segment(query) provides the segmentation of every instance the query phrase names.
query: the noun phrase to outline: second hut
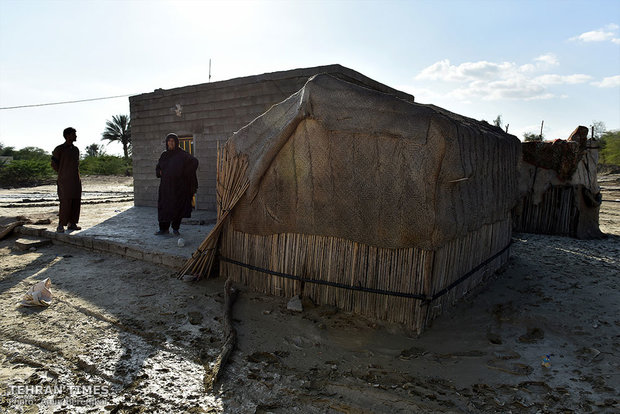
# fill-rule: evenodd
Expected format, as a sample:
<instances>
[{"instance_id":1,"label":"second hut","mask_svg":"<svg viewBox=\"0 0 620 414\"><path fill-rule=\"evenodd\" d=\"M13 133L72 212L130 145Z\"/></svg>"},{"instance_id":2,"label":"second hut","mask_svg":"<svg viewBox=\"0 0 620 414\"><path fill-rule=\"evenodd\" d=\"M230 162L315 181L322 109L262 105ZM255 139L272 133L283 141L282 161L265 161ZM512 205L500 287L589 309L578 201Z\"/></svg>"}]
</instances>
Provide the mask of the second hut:
<instances>
[{"instance_id":1,"label":"second hut","mask_svg":"<svg viewBox=\"0 0 620 414\"><path fill-rule=\"evenodd\" d=\"M597 177L598 147L596 140L587 138L588 130L585 126L578 126L567 140L558 139L550 142L523 142L522 147L523 160L520 164L520 190L522 197L513 211L513 223L515 232L524 232L568 236L584 239L600 238L604 235L599 228L599 212L602 199Z\"/></svg>"}]
</instances>

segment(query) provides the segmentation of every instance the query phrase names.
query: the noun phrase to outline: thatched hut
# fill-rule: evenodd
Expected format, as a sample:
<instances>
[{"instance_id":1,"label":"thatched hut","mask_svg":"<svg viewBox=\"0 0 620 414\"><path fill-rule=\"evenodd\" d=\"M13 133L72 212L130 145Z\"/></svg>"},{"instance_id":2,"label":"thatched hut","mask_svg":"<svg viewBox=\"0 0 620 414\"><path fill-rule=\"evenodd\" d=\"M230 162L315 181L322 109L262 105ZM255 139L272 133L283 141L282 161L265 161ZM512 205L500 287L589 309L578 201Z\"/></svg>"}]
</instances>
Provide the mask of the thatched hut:
<instances>
[{"instance_id":1,"label":"thatched hut","mask_svg":"<svg viewBox=\"0 0 620 414\"><path fill-rule=\"evenodd\" d=\"M303 88L234 134L220 151L218 170L218 225L181 273L206 273L213 262L205 258L219 247L220 274L266 293L286 296L305 295L317 303L334 305L344 310L404 324L419 331L448 304L474 287L508 261L511 234L511 210L518 198L517 164L521 156L519 140L498 128L430 105L416 104L323 74L311 78Z\"/></svg>"},{"instance_id":2,"label":"thatched hut","mask_svg":"<svg viewBox=\"0 0 620 414\"><path fill-rule=\"evenodd\" d=\"M587 138L588 128L579 125L567 140L560 139L550 142L523 142L522 147L523 160L520 164L520 190L522 197L513 212L514 230L520 232L561 235L586 239L602 237L599 227L599 211L602 198L597 180L598 145L595 140Z\"/></svg>"}]
</instances>

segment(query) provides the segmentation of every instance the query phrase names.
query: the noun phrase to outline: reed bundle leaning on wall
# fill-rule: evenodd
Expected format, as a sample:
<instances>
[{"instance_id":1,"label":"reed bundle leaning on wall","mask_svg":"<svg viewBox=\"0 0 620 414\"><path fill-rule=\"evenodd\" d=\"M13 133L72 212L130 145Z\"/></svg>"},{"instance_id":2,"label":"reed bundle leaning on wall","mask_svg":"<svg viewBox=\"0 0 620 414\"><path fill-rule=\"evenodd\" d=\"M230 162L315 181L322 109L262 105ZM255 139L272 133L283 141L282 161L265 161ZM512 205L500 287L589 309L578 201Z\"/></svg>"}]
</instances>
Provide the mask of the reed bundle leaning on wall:
<instances>
[{"instance_id":1,"label":"reed bundle leaning on wall","mask_svg":"<svg viewBox=\"0 0 620 414\"><path fill-rule=\"evenodd\" d=\"M248 164L245 156L232 155L223 147L218 144L217 153L217 182L216 187L218 204L217 221L214 227L177 274L177 278L181 279L188 275L198 280L204 277L209 277L217 254L217 248L222 228L227 218L229 213L247 189L249 185L249 181L246 176L246 172Z\"/></svg>"}]
</instances>

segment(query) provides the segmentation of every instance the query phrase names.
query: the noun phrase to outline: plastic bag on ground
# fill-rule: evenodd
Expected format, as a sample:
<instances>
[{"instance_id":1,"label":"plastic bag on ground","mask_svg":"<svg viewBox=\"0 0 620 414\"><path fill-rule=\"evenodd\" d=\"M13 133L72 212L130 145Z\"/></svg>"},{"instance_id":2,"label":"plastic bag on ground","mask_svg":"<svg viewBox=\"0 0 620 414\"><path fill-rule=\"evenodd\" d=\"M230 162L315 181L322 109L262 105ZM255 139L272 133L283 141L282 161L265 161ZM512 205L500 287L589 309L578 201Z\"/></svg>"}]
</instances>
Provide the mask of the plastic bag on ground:
<instances>
[{"instance_id":1,"label":"plastic bag on ground","mask_svg":"<svg viewBox=\"0 0 620 414\"><path fill-rule=\"evenodd\" d=\"M30 287L28 291L23 298L20 303L23 306L44 306L46 307L50 305L52 300L52 294L50 289L51 285L51 281L48 277L44 280L40 281L34 285Z\"/></svg>"}]
</instances>

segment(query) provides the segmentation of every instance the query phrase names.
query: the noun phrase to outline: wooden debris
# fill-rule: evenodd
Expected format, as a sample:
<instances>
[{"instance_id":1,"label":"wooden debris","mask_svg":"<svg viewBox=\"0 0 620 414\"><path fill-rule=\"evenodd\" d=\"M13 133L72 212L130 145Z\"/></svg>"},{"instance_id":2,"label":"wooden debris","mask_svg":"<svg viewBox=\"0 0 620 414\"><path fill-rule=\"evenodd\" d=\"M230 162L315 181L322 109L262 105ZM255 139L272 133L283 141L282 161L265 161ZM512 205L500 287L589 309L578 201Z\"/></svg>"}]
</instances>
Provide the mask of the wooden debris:
<instances>
[{"instance_id":1,"label":"wooden debris","mask_svg":"<svg viewBox=\"0 0 620 414\"><path fill-rule=\"evenodd\" d=\"M237 334L232 321L232 308L238 294L237 290L233 288L231 279L228 279L225 284L224 323L224 327L225 341L221 351L212 367L205 367L204 386L207 391L211 391L217 382L226 363L235 346Z\"/></svg>"},{"instance_id":2,"label":"wooden debris","mask_svg":"<svg viewBox=\"0 0 620 414\"><path fill-rule=\"evenodd\" d=\"M0 228L0 240L4 239L7 236L13 231L13 229L24 224L24 221L17 221L9 224Z\"/></svg>"}]
</instances>

